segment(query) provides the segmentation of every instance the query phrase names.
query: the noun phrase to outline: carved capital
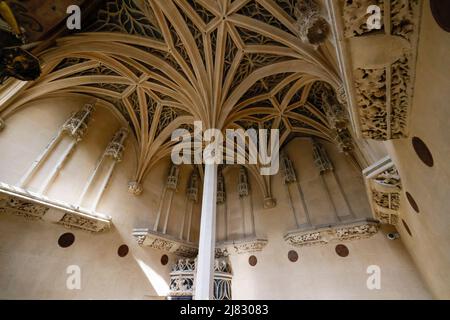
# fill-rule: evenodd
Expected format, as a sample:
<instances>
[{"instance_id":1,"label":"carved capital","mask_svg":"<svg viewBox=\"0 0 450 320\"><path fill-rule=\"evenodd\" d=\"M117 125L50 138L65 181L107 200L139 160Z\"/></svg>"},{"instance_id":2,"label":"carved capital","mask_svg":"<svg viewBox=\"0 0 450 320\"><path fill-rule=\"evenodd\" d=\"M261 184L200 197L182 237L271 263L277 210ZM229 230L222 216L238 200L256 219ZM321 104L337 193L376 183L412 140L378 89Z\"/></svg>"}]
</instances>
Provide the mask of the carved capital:
<instances>
[{"instance_id":1,"label":"carved capital","mask_svg":"<svg viewBox=\"0 0 450 320\"><path fill-rule=\"evenodd\" d=\"M129 193L133 194L133 195L137 196L141 195L143 191L143 187L142 184L136 181L132 181L128 183L128 189Z\"/></svg>"},{"instance_id":2,"label":"carved capital","mask_svg":"<svg viewBox=\"0 0 450 320\"><path fill-rule=\"evenodd\" d=\"M86 132L93 113L95 109L93 104L86 104L82 109L75 113L67 120L63 126L62 130L68 134L72 137L77 141L81 141Z\"/></svg>"}]
</instances>

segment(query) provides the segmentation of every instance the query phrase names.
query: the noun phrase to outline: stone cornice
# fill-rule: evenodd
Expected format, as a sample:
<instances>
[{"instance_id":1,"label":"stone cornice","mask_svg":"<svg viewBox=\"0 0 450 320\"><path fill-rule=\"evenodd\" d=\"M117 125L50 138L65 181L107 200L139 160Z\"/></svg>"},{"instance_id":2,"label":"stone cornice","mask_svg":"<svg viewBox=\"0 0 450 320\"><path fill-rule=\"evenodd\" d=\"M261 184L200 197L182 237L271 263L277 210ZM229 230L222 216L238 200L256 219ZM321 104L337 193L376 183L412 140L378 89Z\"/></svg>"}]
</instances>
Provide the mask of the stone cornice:
<instances>
[{"instance_id":1,"label":"stone cornice","mask_svg":"<svg viewBox=\"0 0 450 320\"><path fill-rule=\"evenodd\" d=\"M21 188L15 187L4 183L0 183L0 213L5 213L23 217L32 220L43 220L63 225L70 228L79 229L94 232L101 232L110 229L112 222L111 217L97 213L92 212L88 212L84 210L65 203L56 201Z\"/></svg>"},{"instance_id":2,"label":"stone cornice","mask_svg":"<svg viewBox=\"0 0 450 320\"><path fill-rule=\"evenodd\" d=\"M359 219L351 222L341 223L330 225L320 225L312 227L310 226L289 232L284 236L284 240L290 245L300 247L306 246L323 245L333 242L354 240L358 240L368 238L372 236L378 232L378 222L371 219Z\"/></svg>"}]
</instances>

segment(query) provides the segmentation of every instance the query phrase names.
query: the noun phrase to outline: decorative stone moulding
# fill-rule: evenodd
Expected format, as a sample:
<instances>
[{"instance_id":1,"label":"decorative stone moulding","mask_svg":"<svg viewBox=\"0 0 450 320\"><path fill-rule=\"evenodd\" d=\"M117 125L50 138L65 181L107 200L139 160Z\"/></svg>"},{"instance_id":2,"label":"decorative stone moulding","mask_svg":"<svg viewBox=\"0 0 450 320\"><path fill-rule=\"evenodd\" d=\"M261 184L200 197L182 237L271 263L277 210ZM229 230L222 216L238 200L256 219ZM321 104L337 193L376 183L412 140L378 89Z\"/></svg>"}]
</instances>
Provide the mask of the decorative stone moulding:
<instances>
[{"instance_id":1,"label":"decorative stone moulding","mask_svg":"<svg viewBox=\"0 0 450 320\"><path fill-rule=\"evenodd\" d=\"M366 187L369 198L372 211L374 218L384 224L397 225L400 214L400 193L402 189L401 179L395 165L389 156L377 162L363 171L363 175L365 178Z\"/></svg>"},{"instance_id":2,"label":"decorative stone moulding","mask_svg":"<svg viewBox=\"0 0 450 320\"><path fill-rule=\"evenodd\" d=\"M383 141L408 137L409 116L415 78L415 68L419 33L421 0L358 0L348 1L340 0L339 4L332 1L336 17L339 10L343 16L336 19L334 28L337 34L337 44L339 52L348 52L348 61L342 54L339 59L341 67L344 71L347 85L348 102L352 110L354 126L359 136L363 138ZM379 29L372 28L368 23L370 15L366 12L370 5L375 5L380 8L381 24Z\"/></svg>"},{"instance_id":3,"label":"decorative stone moulding","mask_svg":"<svg viewBox=\"0 0 450 320\"><path fill-rule=\"evenodd\" d=\"M139 245L156 249L183 257L192 258L197 256L198 250L198 246L192 243L177 239L174 238L169 235L156 232L146 228L142 228L133 230L133 235L138 243Z\"/></svg>"},{"instance_id":4,"label":"decorative stone moulding","mask_svg":"<svg viewBox=\"0 0 450 320\"><path fill-rule=\"evenodd\" d=\"M243 254L259 252L263 250L266 246L268 244L268 240L264 239L256 238L250 238L248 239L244 239L240 240L232 241L221 242L216 244L216 256L224 256L236 254Z\"/></svg>"},{"instance_id":5,"label":"decorative stone moulding","mask_svg":"<svg viewBox=\"0 0 450 320\"><path fill-rule=\"evenodd\" d=\"M23 189L8 185L4 183L0 183L0 214L10 214L23 217L30 220L43 220L59 224L69 228L78 229L93 232L102 232L110 229L112 222L111 217L97 213L85 211L68 204L51 200L45 197Z\"/></svg>"},{"instance_id":6,"label":"decorative stone moulding","mask_svg":"<svg viewBox=\"0 0 450 320\"><path fill-rule=\"evenodd\" d=\"M357 240L369 238L378 232L379 225L377 221L370 219L361 219L346 223L342 223L331 225L322 225L311 227L306 227L290 232L285 235L284 240L290 245L298 247L319 245L323 245L334 242Z\"/></svg>"},{"instance_id":7,"label":"decorative stone moulding","mask_svg":"<svg viewBox=\"0 0 450 320\"><path fill-rule=\"evenodd\" d=\"M170 275L170 287L169 300L180 300L191 299L195 294L196 259L179 259L176 264L173 265ZM231 292L232 270L227 258L216 258L214 265L214 300L231 300L232 297Z\"/></svg>"}]
</instances>

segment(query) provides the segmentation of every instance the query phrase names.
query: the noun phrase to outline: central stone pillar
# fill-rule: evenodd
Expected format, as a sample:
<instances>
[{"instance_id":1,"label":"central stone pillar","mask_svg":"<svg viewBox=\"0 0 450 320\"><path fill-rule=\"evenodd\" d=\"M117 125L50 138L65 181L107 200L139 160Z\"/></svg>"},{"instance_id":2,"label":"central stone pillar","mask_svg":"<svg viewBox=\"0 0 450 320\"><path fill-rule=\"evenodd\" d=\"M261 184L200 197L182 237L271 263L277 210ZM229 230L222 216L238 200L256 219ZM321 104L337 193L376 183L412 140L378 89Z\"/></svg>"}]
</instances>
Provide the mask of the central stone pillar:
<instances>
[{"instance_id":1,"label":"central stone pillar","mask_svg":"<svg viewBox=\"0 0 450 320\"><path fill-rule=\"evenodd\" d=\"M199 246L199 251L197 261L197 270L195 288L195 300L212 300L213 298L214 270L215 252L215 243L216 239L215 234L216 230L216 202L217 180L217 164L205 164L205 168L203 192Z\"/></svg>"}]
</instances>

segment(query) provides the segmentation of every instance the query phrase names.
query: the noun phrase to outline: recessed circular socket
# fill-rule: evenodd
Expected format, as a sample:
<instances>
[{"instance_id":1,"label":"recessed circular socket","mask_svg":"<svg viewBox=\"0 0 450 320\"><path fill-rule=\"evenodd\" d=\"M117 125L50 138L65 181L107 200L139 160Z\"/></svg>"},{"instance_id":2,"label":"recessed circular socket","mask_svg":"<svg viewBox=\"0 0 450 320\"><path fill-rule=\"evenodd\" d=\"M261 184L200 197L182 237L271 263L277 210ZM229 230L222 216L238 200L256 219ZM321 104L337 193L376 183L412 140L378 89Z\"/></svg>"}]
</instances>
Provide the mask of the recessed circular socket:
<instances>
[{"instance_id":1,"label":"recessed circular socket","mask_svg":"<svg viewBox=\"0 0 450 320\"><path fill-rule=\"evenodd\" d=\"M426 166L433 167L434 165L434 160L431 152L427 146L424 141L417 137L413 137L412 142L413 147L417 155Z\"/></svg>"},{"instance_id":2,"label":"recessed circular socket","mask_svg":"<svg viewBox=\"0 0 450 320\"><path fill-rule=\"evenodd\" d=\"M119 257L123 257L122 258L128 255L129 251L129 247L126 245L124 244L119 247L117 252Z\"/></svg>"},{"instance_id":3,"label":"recessed circular socket","mask_svg":"<svg viewBox=\"0 0 450 320\"><path fill-rule=\"evenodd\" d=\"M347 257L349 254L349 250L346 245L340 244L336 246L335 250L338 256L343 257Z\"/></svg>"},{"instance_id":4,"label":"recessed circular socket","mask_svg":"<svg viewBox=\"0 0 450 320\"><path fill-rule=\"evenodd\" d=\"M70 233L66 233L62 235L61 235L58 240L58 245L63 248L67 248L71 246L74 242L75 240L75 238L74 234Z\"/></svg>"},{"instance_id":5,"label":"recessed circular socket","mask_svg":"<svg viewBox=\"0 0 450 320\"><path fill-rule=\"evenodd\" d=\"M447 32L450 32L450 1L446 0L430 0L430 5L432 14L435 20L440 27Z\"/></svg>"},{"instance_id":6,"label":"recessed circular socket","mask_svg":"<svg viewBox=\"0 0 450 320\"><path fill-rule=\"evenodd\" d=\"M419 207L418 206L415 200L412 195L408 192L406 192L406 196L408 201L410 205L414 210L415 211L418 213L420 213Z\"/></svg>"},{"instance_id":7,"label":"recessed circular socket","mask_svg":"<svg viewBox=\"0 0 450 320\"><path fill-rule=\"evenodd\" d=\"M256 266L258 261L256 257L256 256L253 255L249 257L249 262L250 266L254 267L255 266Z\"/></svg>"},{"instance_id":8,"label":"recessed circular socket","mask_svg":"<svg viewBox=\"0 0 450 320\"><path fill-rule=\"evenodd\" d=\"M165 266L166 265L167 265L169 261L169 257L167 255L163 255L161 258L161 264Z\"/></svg>"},{"instance_id":9,"label":"recessed circular socket","mask_svg":"<svg viewBox=\"0 0 450 320\"><path fill-rule=\"evenodd\" d=\"M289 251L288 255L288 259L292 262L297 262L299 257L297 252L294 250L290 250L292 251Z\"/></svg>"},{"instance_id":10,"label":"recessed circular socket","mask_svg":"<svg viewBox=\"0 0 450 320\"><path fill-rule=\"evenodd\" d=\"M402 223L404 227L408 234L412 237L412 233L407 223L402 219Z\"/></svg>"}]
</instances>

